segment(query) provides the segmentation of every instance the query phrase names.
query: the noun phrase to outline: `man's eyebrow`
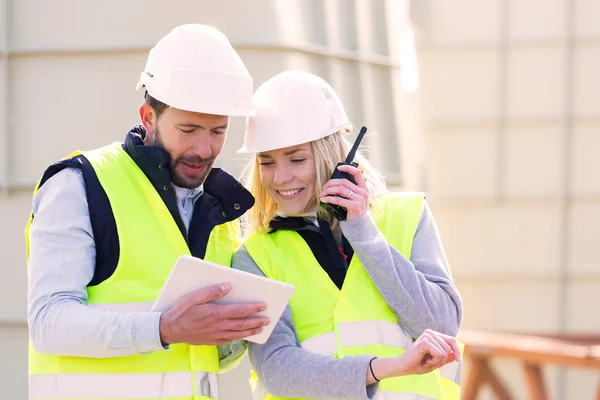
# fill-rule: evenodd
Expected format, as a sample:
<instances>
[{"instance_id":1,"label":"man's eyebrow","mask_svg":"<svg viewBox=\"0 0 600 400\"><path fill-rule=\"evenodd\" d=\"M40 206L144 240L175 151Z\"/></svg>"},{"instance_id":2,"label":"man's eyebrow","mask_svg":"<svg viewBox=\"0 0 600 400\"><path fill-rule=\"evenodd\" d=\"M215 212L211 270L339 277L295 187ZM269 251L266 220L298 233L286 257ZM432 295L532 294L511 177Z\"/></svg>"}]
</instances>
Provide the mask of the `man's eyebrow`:
<instances>
[{"instance_id":1,"label":"man's eyebrow","mask_svg":"<svg viewBox=\"0 0 600 400\"><path fill-rule=\"evenodd\" d=\"M202 126L197 124L189 123L183 123L181 124L177 124L181 127L184 127L200 129L206 129ZM225 125L218 126L213 128L213 130L217 130L226 129L228 128L228 124L223 124Z\"/></svg>"}]
</instances>

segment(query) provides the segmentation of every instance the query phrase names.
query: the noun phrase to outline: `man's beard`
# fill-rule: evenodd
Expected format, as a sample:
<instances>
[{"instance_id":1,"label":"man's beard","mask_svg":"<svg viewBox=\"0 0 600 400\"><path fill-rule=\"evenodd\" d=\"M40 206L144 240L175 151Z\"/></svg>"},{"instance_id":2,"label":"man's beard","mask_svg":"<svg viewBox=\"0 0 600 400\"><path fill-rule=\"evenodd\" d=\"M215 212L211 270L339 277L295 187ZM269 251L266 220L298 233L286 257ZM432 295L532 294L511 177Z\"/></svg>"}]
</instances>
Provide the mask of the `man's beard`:
<instances>
[{"instance_id":1,"label":"man's beard","mask_svg":"<svg viewBox=\"0 0 600 400\"><path fill-rule=\"evenodd\" d=\"M189 188L195 188L203 184L215 161L215 157L204 159L198 156L192 155L184 155L174 159L169 155L169 164L172 183L178 187ZM203 165L204 167L201 173L195 174L188 174L183 171L183 163L187 163L193 165ZM166 150L158 129L155 130L153 146L159 147Z\"/></svg>"}]
</instances>

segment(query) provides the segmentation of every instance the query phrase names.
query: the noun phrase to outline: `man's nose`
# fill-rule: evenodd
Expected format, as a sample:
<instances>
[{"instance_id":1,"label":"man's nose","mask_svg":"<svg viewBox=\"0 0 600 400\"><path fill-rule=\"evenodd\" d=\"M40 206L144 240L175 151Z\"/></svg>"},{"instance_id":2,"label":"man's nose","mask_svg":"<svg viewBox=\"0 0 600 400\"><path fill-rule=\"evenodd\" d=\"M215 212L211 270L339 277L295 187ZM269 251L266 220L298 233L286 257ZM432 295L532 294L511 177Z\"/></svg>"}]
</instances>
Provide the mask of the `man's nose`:
<instances>
[{"instance_id":1,"label":"man's nose","mask_svg":"<svg viewBox=\"0 0 600 400\"><path fill-rule=\"evenodd\" d=\"M204 159L210 158L212 154L211 141L209 135L200 135L199 139L196 142L193 149L194 154L199 156Z\"/></svg>"}]
</instances>

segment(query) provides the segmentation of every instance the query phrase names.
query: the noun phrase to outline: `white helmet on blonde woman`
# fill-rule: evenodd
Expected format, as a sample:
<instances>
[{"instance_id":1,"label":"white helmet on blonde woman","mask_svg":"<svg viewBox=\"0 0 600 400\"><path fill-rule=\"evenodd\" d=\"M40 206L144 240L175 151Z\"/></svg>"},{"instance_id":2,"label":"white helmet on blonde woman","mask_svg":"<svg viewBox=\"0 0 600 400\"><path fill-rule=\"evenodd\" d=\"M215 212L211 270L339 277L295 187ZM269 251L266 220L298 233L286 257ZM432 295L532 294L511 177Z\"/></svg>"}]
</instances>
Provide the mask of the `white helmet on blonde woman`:
<instances>
[{"instance_id":1,"label":"white helmet on blonde woman","mask_svg":"<svg viewBox=\"0 0 600 400\"><path fill-rule=\"evenodd\" d=\"M257 115L247 118L245 141L240 153L255 153L294 146L319 139L341 130L352 129L352 125L337 94L329 84L321 78L309 73L298 71L286 71L273 77L261 85L252 96Z\"/></svg>"}]
</instances>

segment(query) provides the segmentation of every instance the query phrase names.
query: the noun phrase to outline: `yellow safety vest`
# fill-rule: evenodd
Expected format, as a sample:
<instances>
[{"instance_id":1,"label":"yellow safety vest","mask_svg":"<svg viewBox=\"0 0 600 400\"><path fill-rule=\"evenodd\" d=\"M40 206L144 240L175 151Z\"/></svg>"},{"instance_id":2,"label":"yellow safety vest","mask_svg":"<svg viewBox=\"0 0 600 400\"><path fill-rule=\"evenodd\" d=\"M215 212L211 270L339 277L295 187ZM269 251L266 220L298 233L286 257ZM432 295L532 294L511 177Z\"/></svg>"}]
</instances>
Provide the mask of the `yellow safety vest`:
<instances>
[{"instance_id":1,"label":"yellow safety vest","mask_svg":"<svg viewBox=\"0 0 600 400\"><path fill-rule=\"evenodd\" d=\"M248 238L244 245L256 263L267 277L292 284L297 288L290 301L290 305L301 348L314 353L342 358L346 356L367 354L382 357L400 356L414 340L399 323L396 317L375 286L358 257L353 257L341 290L334 284L315 258L310 248L296 231L279 230L273 233L255 233ZM383 379L380 384L376 400L415 400L419 399L460 400L460 363L454 362L430 373ZM424 198L422 193L395 193L378 200L379 206L372 210L375 222L390 244L407 258L410 258L413 239L422 213ZM277 399L267 393L253 371L251 381L256 399Z\"/></svg>"},{"instance_id":2,"label":"yellow safety vest","mask_svg":"<svg viewBox=\"0 0 600 400\"><path fill-rule=\"evenodd\" d=\"M110 202L118 233L120 253L117 268L111 277L96 286L88 287L88 307L124 312L149 311L177 258L190 253L188 246L172 216L160 196L145 175L119 144L119 142L93 151L72 153L68 158L81 154L90 162ZM218 398L219 355L216 346L191 346L184 344L171 344L169 350L123 357L100 358L69 357L37 353L30 344L29 359L29 399L72 399L148 399L193 400ZM239 244L239 219L214 227L207 245L205 259L230 267L232 255ZM27 255L29 255L29 232L33 215L26 228Z\"/></svg>"}]
</instances>

